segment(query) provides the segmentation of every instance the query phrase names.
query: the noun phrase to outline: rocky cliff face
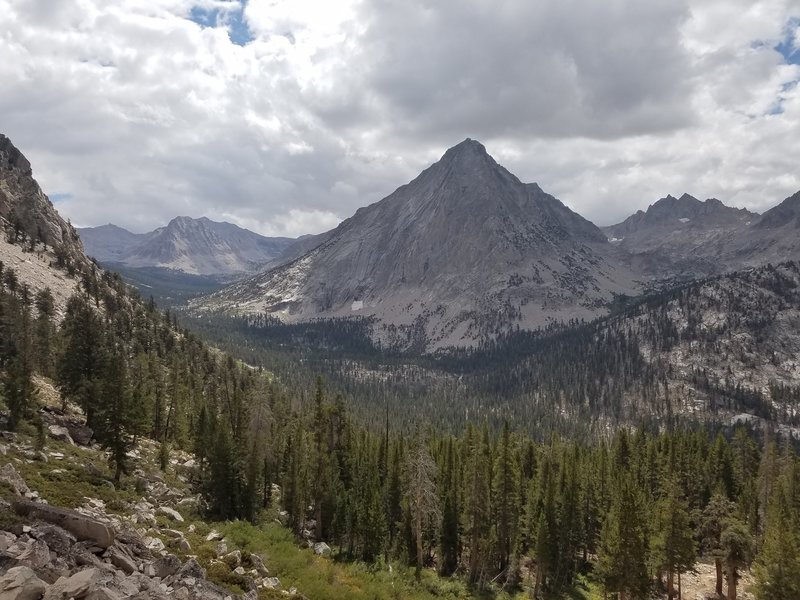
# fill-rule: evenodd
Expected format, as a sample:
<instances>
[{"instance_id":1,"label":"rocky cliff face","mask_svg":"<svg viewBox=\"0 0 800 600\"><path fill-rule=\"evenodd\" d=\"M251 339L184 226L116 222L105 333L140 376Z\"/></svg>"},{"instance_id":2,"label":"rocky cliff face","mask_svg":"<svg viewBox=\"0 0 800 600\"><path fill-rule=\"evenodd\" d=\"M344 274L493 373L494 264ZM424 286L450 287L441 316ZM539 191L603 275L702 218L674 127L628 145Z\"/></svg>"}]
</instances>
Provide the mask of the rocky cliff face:
<instances>
[{"instance_id":1,"label":"rocky cliff face","mask_svg":"<svg viewBox=\"0 0 800 600\"><path fill-rule=\"evenodd\" d=\"M47 287L53 293L57 314L61 314L69 297L76 290L77 280L74 274L91 268L77 233L73 227L62 219L33 177L30 163L8 138L0 134L0 261L5 269L13 270L20 281L25 283L33 294Z\"/></svg>"},{"instance_id":2,"label":"rocky cliff face","mask_svg":"<svg viewBox=\"0 0 800 600\"><path fill-rule=\"evenodd\" d=\"M603 232L533 184L527 185L495 162L480 143L468 139L447 151L443 158L383 200L360 210L320 240L318 245L292 261L234 285L197 305L239 312L277 314L290 321L327 316L372 315L389 327L424 327L430 345L467 344L484 335L490 335L509 327L542 325L553 319L588 316L600 313L613 294L635 290L630 272L621 266L620 252L607 242Z\"/></svg>"},{"instance_id":3,"label":"rocky cliff face","mask_svg":"<svg viewBox=\"0 0 800 600\"><path fill-rule=\"evenodd\" d=\"M176 217L166 226L144 234L134 234L112 224L79 230L88 254L103 262L115 262L131 267L162 267L197 275L227 275L254 272L281 254L295 240L288 238L268 238L228 223L218 223L205 218Z\"/></svg>"},{"instance_id":4,"label":"rocky cliff face","mask_svg":"<svg viewBox=\"0 0 800 600\"><path fill-rule=\"evenodd\" d=\"M83 247L75 229L60 217L33 177L30 163L5 135L0 134L0 214L7 237L12 237L18 243L22 244L26 241L31 248L34 242L52 248L58 247L75 261L84 262Z\"/></svg>"}]
</instances>

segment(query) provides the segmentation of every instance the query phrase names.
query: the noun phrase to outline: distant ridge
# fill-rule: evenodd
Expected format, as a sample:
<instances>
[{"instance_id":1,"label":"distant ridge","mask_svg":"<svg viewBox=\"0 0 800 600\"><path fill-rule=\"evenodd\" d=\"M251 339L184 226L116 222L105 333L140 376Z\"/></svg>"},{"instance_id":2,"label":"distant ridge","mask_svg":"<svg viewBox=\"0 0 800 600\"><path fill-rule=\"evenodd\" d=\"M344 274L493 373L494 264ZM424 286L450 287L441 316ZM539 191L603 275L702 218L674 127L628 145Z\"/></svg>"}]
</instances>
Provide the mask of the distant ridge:
<instances>
[{"instance_id":1,"label":"distant ridge","mask_svg":"<svg viewBox=\"0 0 800 600\"><path fill-rule=\"evenodd\" d=\"M204 217L198 219L182 216L175 218L166 226L144 234L135 234L112 224L78 230L88 253L101 262L114 262L130 267L161 267L196 275L229 275L253 272L277 257L295 241L290 238L271 238L263 236L229 223L218 223Z\"/></svg>"}]
</instances>

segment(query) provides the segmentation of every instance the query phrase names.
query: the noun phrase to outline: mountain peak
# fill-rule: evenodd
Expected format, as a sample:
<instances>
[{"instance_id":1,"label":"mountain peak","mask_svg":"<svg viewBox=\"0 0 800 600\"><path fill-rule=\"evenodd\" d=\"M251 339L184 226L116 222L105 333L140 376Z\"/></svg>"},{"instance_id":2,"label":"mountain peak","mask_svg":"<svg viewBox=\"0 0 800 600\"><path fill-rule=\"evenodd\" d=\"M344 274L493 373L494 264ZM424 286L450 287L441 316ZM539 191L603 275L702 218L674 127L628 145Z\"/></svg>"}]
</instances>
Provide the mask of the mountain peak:
<instances>
[{"instance_id":1,"label":"mountain peak","mask_svg":"<svg viewBox=\"0 0 800 600\"><path fill-rule=\"evenodd\" d=\"M442 162L448 163L452 163L476 160L487 159L494 163L494 159L487 152L485 146L478 141L467 137L465 140L450 148L446 151L442 158Z\"/></svg>"},{"instance_id":2,"label":"mountain peak","mask_svg":"<svg viewBox=\"0 0 800 600\"><path fill-rule=\"evenodd\" d=\"M4 168L13 168L18 169L26 175L30 175L32 171L30 163L22 153L22 152L15 147L8 137L0 133L0 159Z\"/></svg>"}]
</instances>

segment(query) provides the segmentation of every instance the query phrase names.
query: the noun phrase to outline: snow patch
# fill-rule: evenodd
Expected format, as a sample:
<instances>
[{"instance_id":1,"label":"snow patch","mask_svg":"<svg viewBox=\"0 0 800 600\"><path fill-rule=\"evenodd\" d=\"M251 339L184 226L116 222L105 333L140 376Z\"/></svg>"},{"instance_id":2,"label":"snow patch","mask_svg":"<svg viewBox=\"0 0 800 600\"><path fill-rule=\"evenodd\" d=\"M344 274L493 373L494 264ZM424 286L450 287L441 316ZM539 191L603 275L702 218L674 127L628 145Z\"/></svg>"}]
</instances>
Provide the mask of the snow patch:
<instances>
[{"instance_id":1,"label":"snow patch","mask_svg":"<svg viewBox=\"0 0 800 600\"><path fill-rule=\"evenodd\" d=\"M620 242L624 240L624 237L620 238L612 237L610 238L608 238L608 242L613 243L615 243Z\"/></svg>"},{"instance_id":2,"label":"snow patch","mask_svg":"<svg viewBox=\"0 0 800 600\"><path fill-rule=\"evenodd\" d=\"M364 304L363 300L356 300L352 302L351 307L351 311L357 311L363 309L364 305Z\"/></svg>"},{"instance_id":3,"label":"snow patch","mask_svg":"<svg viewBox=\"0 0 800 600\"><path fill-rule=\"evenodd\" d=\"M678 220L683 223L687 223L691 221L691 219L689 218L679 218Z\"/></svg>"}]
</instances>

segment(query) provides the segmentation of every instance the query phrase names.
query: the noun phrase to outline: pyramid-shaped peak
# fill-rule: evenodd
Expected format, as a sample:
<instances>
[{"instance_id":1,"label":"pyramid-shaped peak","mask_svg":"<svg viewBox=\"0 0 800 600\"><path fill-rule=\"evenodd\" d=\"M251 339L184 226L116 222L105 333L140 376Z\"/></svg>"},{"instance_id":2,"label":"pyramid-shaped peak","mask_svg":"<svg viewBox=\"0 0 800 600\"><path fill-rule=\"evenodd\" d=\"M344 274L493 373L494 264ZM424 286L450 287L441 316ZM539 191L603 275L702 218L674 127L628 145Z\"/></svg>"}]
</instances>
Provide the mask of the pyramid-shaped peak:
<instances>
[{"instance_id":1,"label":"pyramid-shaped peak","mask_svg":"<svg viewBox=\"0 0 800 600\"><path fill-rule=\"evenodd\" d=\"M465 140L447 150L443 156L441 161L450 162L458 162L466 160L481 159L488 159L493 160L482 143L467 137Z\"/></svg>"}]
</instances>

